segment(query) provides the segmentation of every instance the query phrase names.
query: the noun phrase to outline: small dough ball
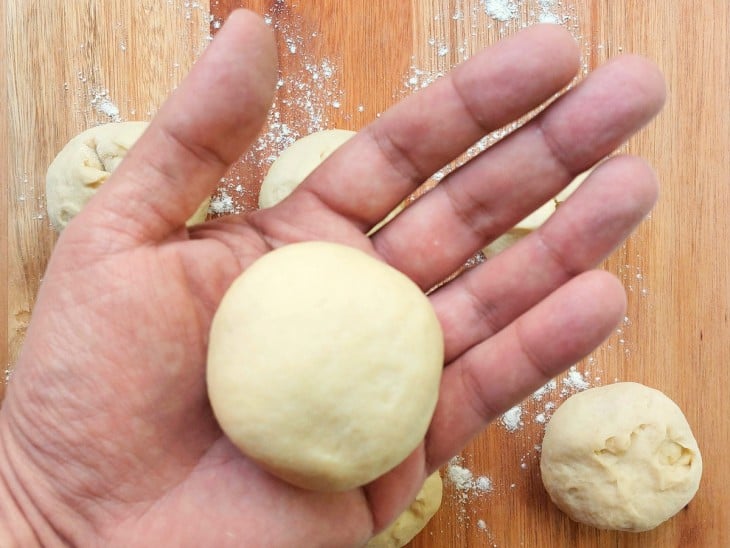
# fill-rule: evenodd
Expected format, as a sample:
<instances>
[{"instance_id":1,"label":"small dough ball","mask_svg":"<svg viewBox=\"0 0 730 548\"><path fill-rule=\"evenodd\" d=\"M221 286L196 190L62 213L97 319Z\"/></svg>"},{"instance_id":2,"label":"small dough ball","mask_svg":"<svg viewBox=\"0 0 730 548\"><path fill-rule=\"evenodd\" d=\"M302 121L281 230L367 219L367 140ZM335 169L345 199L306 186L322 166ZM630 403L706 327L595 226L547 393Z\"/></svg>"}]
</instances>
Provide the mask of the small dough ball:
<instances>
[{"instance_id":1,"label":"small dough ball","mask_svg":"<svg viewBox=\"0 0 730 548\"><path fill-rule=\"evenodd\" d=\"M338 129L315 132L296 141L281 153L271 166L263 181L259 196L259 208L265 208L272 207L284 199L302 182L329 156L338 148L356 134L356 132Z\"/></svg>"},{"instance_id":2,"label":"small dough ball","mask_svg":"<svg viewBox=\"0 0 730 548\"><path fill-rule=\"evenodd\" d=\"M561 203L568 199L586 179L592 170L589 170L578 175L559 193L553 198L531 213L519 222L510 230L483 248L482 252L488 259L493 257L515 244L518 241L543 225L555 212Z\"/></svg>"},{"instance_id":3,"label":"small dough ball","mask_svg":"<svg viewBox=\"0 0 730 548\"><path fill-rule=\"evenodd\" d=\"M259 208L263 209L274 206L287 197L328 157L338 148L354 136L356 132L338 129L315 132L296 141L288 148L284 150L271 166L263 181L259 196ZM406 206L405 199L367 233L370 237L397 216Z\"/></svg>"},{"instance_id":4,"label":"small dough ball","mask_svg":"<svg viewBox=\"0 0 730 548\"><path fill-rule=\"evenodd\" d=\"M438 320L425 294L404 274L361 251L335 243L307 242L284 246L261 257L233 282L220 304L211 326L208 357L207 380L210 401L219 425L236 446L270 472L295 485L312 490L343 491L366 484L398 465L422 442L436 405L443 362L443 338Z\"/></svg>"},{"instance_id":5,"label":"small dough ball","mask_svg":"<svg viewBox=\"0 0 730 548\"><path fill-rule=\"evenodd\" d=\"M698 488L702 470L702 462L698 446L684 415L677 405L661 392L637 383L622 382L581 392L569 398L555 412L547 427L542 445L541 468L543 482L553 502L573 519L598 528L637 532L653 529L677 513L692 499Z\"/></svg>"},{"instance_id":6,"label":"small dough ball","mask_svg":"<svg viewBox=\"0 0 730 548\"><path fill-rule=\"evenodd\" d=\"M72 218L76 216L121 162L128 151L148 127L148 122L131 121L100 125L87 130L72 138L64 147L49 166L46 177L46 194L47 210L53 227L60 232L65 228ZM187 222L187 226L203 222L207 215L209 199L206 199Z\"/></svg>"},{"instance_id":7,"label":"small dough ball","mask_svg":"<svg viewBox=\"0 0 730 548\"><path fill-rule=\"evenodd\" d=\"M426 479L421 489L412 503L391 525L374 537L367 543L366 548L401 548L407 544L424 528L440 507L442 499L443 486L440 474L436 472Z\"/></svg>"}]
</instances>

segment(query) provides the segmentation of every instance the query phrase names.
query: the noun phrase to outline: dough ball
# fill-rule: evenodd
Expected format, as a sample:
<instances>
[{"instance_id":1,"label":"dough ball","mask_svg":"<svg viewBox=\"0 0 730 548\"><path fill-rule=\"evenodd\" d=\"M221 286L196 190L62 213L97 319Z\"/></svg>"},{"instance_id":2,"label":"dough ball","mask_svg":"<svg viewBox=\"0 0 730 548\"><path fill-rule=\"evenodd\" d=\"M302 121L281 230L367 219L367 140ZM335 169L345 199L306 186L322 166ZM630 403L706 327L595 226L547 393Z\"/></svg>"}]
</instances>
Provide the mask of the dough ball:
<instances>
[{"instance_id":1,"label":"dough ball","mask_svg":"<svg viewBox=\"0 0 730 548\"><path fill-rule=\"evenodd\" d=\"M573 194L589 175L591 170L589 170L577 176L574 180L552 199L523 219L507 232L483 248L482 252L488 259L493 257L510 247L529 234L544 224L557 209L561 203L568 199L569 196Z\"/></svg>"},{"instance_id":2,"label":"dough ball","mask_svg":"<svg viewBox=\"0 0 730 548\"><path fill-rule=\"evenodd\" d=\"M356 134L355 132L341 129L331 129L317 132L304 137L296 141L289 147L283 151L270 167L268 172L263 181L259 196L259 207L263 209L274 206L285 198L329 156L339 147Z\"/></svg>"},{"instance_id":3,"label":"dough ball","mask_svg":"<svg viewBox=\"0 0 730 548\"><path fill-rule=\"evenodd\" d=\"M288 148L284 150L271 166L263 181L259 196L259 208L263 209L274 206L285 198L300 184L329 156L338 148L355 135L356 132L338 129L315 132L296 141ZM405 208L406 204L405 199L367 233L369 237L387 224Z\"/></svg>"},{"instance_id":4,"label":"dough ball","mask_svg":"<svg viewBox=\"0 0 730 548\"><path fill-rule=\"evenodd\" d=\"M295 485L319 491L343 491L368 483L401 463L423 440L436 404L443 362L443 338L438 320L425 294L405 275L361 251L335 243L307 242L285 246L263 256L236 279L225 295L215 315L210 332L207 375L209 398L219 425L236 446L270 472Z\"/></svg>"},{"instance_id":5,"label":"dough ball","mask_svg":"<svg viewBox=\"0 0 730 548\"><path fill-rule=\"evenodd\" d=\"M552 500L574 520L599 528L638 532L653 529L677 513L692 499L698 488L702 470L702 462L699 449L684 415L677 405L660 391L636 383L624 382L587 390L570 397L555 412L547 427L542 445L541 468L543 482Z\"/></svg>"},{"instance_id":6,"label":"dough ball","mask_svg":"<svg viewBox=\"0 0 730 548\"><path fill-rule=\"evenodd\" d=\"M49 166L46 177L46 198L48 214L54 228L59 232L63 230L71 219L77 215L98 189L118 166L128 151L147 128L148 122L133 121L106 124L94 127L83 132L71 139L64 147ZM187 221L188 226L203 222L207 215L209 199L206 199L191 218Z\"/></svg>"},{"instance_id":7,"label":"dough ball","mask_svg":"<svg viewBox=\"0 0 730 548\"><path fill-rule=\"evenodd\" d=\"M388 527L368 542L365 548L401 548L410 542L426 525L441 506L443 487L441 477L437 471L427 478L412 504Z\"/></svg>"}]
</instances>

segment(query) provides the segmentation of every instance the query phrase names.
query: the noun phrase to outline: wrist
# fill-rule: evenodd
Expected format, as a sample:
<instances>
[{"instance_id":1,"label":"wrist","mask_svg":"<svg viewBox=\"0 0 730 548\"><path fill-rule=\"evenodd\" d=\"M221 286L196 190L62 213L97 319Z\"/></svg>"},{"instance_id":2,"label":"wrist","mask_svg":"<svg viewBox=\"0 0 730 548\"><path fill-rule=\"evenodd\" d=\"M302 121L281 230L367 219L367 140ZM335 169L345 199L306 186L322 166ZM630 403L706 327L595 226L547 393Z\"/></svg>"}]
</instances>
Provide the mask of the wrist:
<instances>
[{"instance_id":1,"label":"wrist","mask_svg":"<svg viewBox=\"0 0 730 548\"><path fill-rule=\"evenodd\" d=\"M41 545L23 509L22 498L17 496L17 480L9 466L4 443L0 436L0 546L6 547L28 547Z\"/></svg>"},{"instance_id":2,"label":"wrist","mask_svg":"<svg viewBox=\"0 0 730 548\"><path fill-rule=\"evenodd\" d=\"M0 413L0 546L6 547L64 546L68 544L62 540L34 502L27 488L26 484L18 473L14 457L14 447L10 439L7 423L4 416Z\"/></svg>"}]
</instances>

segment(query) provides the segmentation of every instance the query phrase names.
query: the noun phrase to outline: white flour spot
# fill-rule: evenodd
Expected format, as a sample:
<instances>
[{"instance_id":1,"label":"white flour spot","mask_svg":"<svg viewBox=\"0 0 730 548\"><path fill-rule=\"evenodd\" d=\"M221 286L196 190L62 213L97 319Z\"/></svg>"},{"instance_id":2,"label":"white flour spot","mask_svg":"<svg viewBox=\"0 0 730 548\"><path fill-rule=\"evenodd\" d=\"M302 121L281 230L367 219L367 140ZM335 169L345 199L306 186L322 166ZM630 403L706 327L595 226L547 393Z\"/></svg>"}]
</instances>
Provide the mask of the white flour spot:
<instances>
[{"instance_id":1,"label":"white flour spot","mask_svg":"<svg viewBox=\"0 0 730 548\"><path fill-rule=\"evenodd\" d=\"M493 491L493 481L488 477L483 475L475 477L473 472L467 468L463 466L463 459L458 456L450 459L446 472L446 478L457 490L460 501L465 502L470 494L482 495Z\"/></svg>"},{"instance_id":2,"label":"white flour spot","mask_svg":"<svg viewBox=\"0 0 730 548\"><path fill-rule=\"evenodd\" d=\"M587 389L590 387L590 383L589 383L581 372L577 370L576 366L572 366L569 370L567 375L565 379L563 379L563 384L566 389L574 391L582 391Z\"/></svg>"},{"instance_id":3,"label":"white flour spot","mask_svg":"<svg viewBox=\"0 0 730 548\"><path fill-rule=\"evenodd\" d=\"M518 6L513 2L509 0L485 0L485 10L488 15L494 19L499 21L504 22L517 18L518 12Z\"/></svg>"},{"instance_id":4,"label":"white flour spot","mask_svg":"<svg viewBox=\"0 0 730 548\"><path fill-rule=\"evenodd\" d=\"M491 492L493 484L491 479L485 476L479 476L475 481L475 487L478 491L485 492Z\"/></svg>"},{"instance_id":5,"label":"white flour spot","mask_svg":"<svg viewBox=\"0 0 730 548\"><path fill-rule=\"evenodd\" d=\"M90 103L92 106L98 113L108 117L110 122L118 122L122 121L119 109L115 103L110 99L108 90L104 89L97 89L95 90L91 90L91 98Z\"/></svg>"},{"instance_id":6,"label":"white flour spot","mask_svg":"<svg viewBox=\"0 0 730 548\"><path fill-rule=\"evenodd\" d=\"M546 394L555 390L557 386L557 382L554 378L540 388L535 391L532 396L535 401L541 401Z\"/></svg>"},{"instance_id":7,"label":"white flour spot","mask_svg":"<svg viewBox=\"0 0 730 548\"><path fill-rule=\"evenodd\" d=\"M216 197L214 197L211 201L209 209L212 213L220 215L232 213L236 210L235 209L232 197L223 189L221 189Z\"/></svg>"},{"instance_id":8,"label":"white flour spot","mask_svg":"<svg viewBox=\"0 0 730 548\"><path fill-rule=\"evenodd\" d=\"M503 414L500 419L501 424L510 432L515 432L521 428L523 424L522 419L522 409L521 405L516 405Z\"/></svg>"},{"instance_id":9,"label":"white flour spot","mask_svg":"<svg viewBox=\"0 0 730 548\"><path fill-rule=\"evenodd\" d=\"M541 23L560 24L560 19L554 10L555 8L556 0L540 0L539 4L540 6L540 12L538 20Z\"/></svg>"}]
</instances>

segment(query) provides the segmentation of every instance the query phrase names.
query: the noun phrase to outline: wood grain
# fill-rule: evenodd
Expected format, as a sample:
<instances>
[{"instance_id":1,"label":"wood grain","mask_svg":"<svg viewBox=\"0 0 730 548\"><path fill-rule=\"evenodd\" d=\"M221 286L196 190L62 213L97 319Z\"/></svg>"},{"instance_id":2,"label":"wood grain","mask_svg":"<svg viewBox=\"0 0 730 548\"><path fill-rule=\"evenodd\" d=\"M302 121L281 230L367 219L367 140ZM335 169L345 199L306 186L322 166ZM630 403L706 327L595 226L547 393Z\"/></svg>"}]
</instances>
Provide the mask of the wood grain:
<instances>
[{"instance_id":1,"label":"wood grain","mask_svg":"<svg viewBox=\"0 0 730 548\"><path fill-rule=\"evenodd\" d=\"M0 367L4 369L9 363L7 340L8 330L8 271L9 261L8 232L8 184L6 181L3 185L3 191L0 195L0 289L0 330ZM0 123L0 143L4 144L0 153L0 174L8 182L10 171L10 159L12 152L12 148L9 143L8 123ZM6 3L1 3L0 8L0 34L0 44L7 44L7 29L5 24L7 7ZM9 119L5 110L9 104L8 86L3 84L0 88L0 103L3 107L0 116L3 120ZM3 55L0 58L0 74L11 75L8 65L7 56ZM0 398L4 393L4 381L0 390Z\"/></svg>"},{"instance_id":2,"label":"wood grain","mask_svg":"<svg viewBox=\"0 0 730 548\"><path fill-rule=\"evenodd\" d=\"M522 428L514 434L495 422L463 451L463 466L494 481L494 491L462 500L448 482L443 507L425 531L411 544L415 547L521 546L730 547L730 472L723 462L730 449L727 403L730 399L730 380L726 372L730 357L730 245L730 100L730 1L690 2L679 0L562 0L554 10L580 42L586 72L619 53L641 53L658 62L668 82L668 104L658 119L621 150L648 158L662 181L662 197L648 222L603 265L623 281L628 295L627 321L614 336L579 366L595 384L632 379L662 389L683 408L703 450L705 469L701 490L687 509L655 531L637 535L602 532L572 523L547 500L537 468L543 426L535 420L545 402L525 402ZM0 273L3 332L9 335L0 352L4 363L13 363L54 238L43 212L43 178L46 165L67 138L91 124L109 120L91 105L94 94L105 89L124 119L148 118L187 70L200 48L202 14L181 1L136 3L134 9L121 2L43 2L43 9L31 2L12 0L2 5L9 79L4 153L7 195L0 209L0 249L7 252ZM320 125L358 129L417 86L408 80L422 81L442 72L480 48L514 32L521 22L536 20L541 14L538 0L521 1L517 21L499 22L485 14L483 0L336 1L212 0L211 10L218 22L241 4L271 17L279 41L281 74L295 74L316 101L317 117L304 110L289 85L279 90L277 112L298 133L305 133L315 117ZM244 189L233 196L242 210L253 208L268 156L279 144L263 148L254 162L241 162L232 170L230 192L239 184ZM333 81L315 83L305 64L327 59L336 70ZM546 396L557 403L563 400L555 390Z\"/></svg>"}]
</instances>

